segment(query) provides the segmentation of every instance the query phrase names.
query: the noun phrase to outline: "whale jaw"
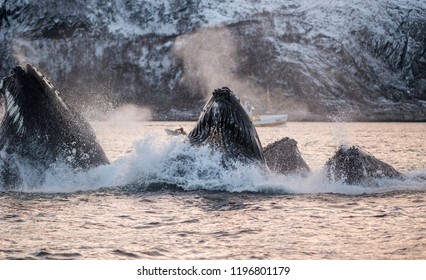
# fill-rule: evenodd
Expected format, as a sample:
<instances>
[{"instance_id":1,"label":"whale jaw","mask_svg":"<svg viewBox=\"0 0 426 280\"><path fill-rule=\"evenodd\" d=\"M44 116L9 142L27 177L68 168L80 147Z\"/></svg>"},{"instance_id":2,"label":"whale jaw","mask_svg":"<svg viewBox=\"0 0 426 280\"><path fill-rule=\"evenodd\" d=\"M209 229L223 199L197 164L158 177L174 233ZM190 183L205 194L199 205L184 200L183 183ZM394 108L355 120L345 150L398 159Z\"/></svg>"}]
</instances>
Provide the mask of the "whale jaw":
<instances>
[{"instance_id":1,"label":"whale jaw","mask_svg":"<svg viewBox=\"0 0 426 280\"><path fill-rule=\"evenodd\" d=\"M4 96L5 102L5 115L3 119L3 128L7 128L10 133L14 133L18 136L23 136L25 131L32 135L35 129L47 130L39 127L56 121L57 117L69 113L70 109L62 100L59 93L48 79L29 63L25 67L21 66L14 67L11 74L2 79L0 85L0 93ZM44 117L45 121L40 121Z\"/></svg>"},{"instance_id":2,"label":"whale jaw","mask_svg":"<svg viewBox=\"0 0 426 280\"><path fill-rule=\"evenodd\" d=\"M255 162L264 164L265 162L260 141L255 128L236 95L228 88L224 87L215 90L210 98L205 105L197 123L193 130L188 134L189 142L194 145L210 145L212 149L221 151L227 161L239 161L247 163Z\"/></svg>"},{"instance_id":3,"label":"whale jaw","mask_svg":"<svg viewBox=\"0 0 426 280\"><path fill-rule=\"evenodd\" d=\"M2 79L0 83L0 91L5 101L5 112L0 128L0 178L8 185L13 185L14 178L28 178L29 174L24 174L21 167L25 166L24 170L31 170L30 174L35 174L34 178L43 177L45 170L55 165L63 163L74 170L85 169L109 163L108 159L97 141L95 134L89 123L85 119L62 100L58 91L47 78L33 66L29 64L24 67L19 65L13 69L10 75Z\"/></svg>"},{"instance_id":4,"label":"whale jaw","mask_svg":"<svg viewBox=\"0 0 426 280\"><path fill-rule=\"evenodd\" d=\"M333 181L342 181L351 185L358 184L362 184L373 179L382 178L387 178L402 179L403 175L397 171L390 165L376 158L365 150L358 146L347 147L342 145L337 151L334 156L327 161L326 165L327 177Z\"/></svg>"}]
</instances>

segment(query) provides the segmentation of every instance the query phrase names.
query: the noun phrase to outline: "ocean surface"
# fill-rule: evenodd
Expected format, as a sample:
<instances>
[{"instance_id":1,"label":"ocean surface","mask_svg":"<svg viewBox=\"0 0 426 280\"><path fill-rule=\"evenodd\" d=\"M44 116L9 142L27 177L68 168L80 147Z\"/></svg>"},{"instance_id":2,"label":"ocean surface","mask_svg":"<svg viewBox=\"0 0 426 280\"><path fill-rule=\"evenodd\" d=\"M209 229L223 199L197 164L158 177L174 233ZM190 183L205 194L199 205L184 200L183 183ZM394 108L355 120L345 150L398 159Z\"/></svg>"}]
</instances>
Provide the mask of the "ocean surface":
<instances>
[{"instance_id":1,"label":"ocean surface","mask_svg":"<svg viewBox=\"0 0 426 280\"><path fill-rule=\"evenodd\" d=\"M13 192L0 192L0 259L426 259L426 123L289 123L286 127L257 129L263 146L285 137L295 138L303 157L313 171L309 176L286 176L263 171L251 166L240 166L234 170L224 170L220 164L220 155L211 153L207 148L194 148L185 144L185 137L168 135L165 130L182 127L189 133L195 122L135 122L128 119L91 123L112 164L83 172L71 172L61 168L49 172L44 184L36 188L23 188ZM406 180L380 179L371 184L350 186L343 183L327 181L323 167L341 144L358 144L378 158L390 164L406 176Z\"/></svg>"}]
</instances>

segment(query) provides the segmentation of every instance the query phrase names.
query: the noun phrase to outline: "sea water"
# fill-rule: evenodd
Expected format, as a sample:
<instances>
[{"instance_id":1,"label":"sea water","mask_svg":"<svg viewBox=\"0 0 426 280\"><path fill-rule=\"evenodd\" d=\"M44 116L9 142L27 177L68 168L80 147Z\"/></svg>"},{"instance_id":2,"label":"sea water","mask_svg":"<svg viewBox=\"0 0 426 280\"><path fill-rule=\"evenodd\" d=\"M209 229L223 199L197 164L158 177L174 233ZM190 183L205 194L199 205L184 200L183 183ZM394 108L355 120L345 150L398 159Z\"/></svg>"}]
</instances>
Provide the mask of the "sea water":
<instances>
[{"instance_id":1,"label":"sea water","mask_svg":"<svg viewBox=\"0 0 426 280\"><path fill-rule=\"evenodd\" d=\"M221 168L221 157L205 147L197 148L187 145L184 136L170 136L164 130L182 127L189 133L195 122L151 122L109 121L91 123L112 164L82 172L73 172L59 167L49 172L43 185L36 188L23 187L13 192L0 192L0 259L426 259L426 123L290 123L285 127L257 129L263 146L285 137L295 138L303 157L313 171L307 176L285 176L250 166L241 165L231 170ZM379 159L389 163L405 175L406 180L380 179L369 185L348 185L341 182L329 182L325 177L324 164L342 144L359 145Z\"/></svg>"}]
</instances>

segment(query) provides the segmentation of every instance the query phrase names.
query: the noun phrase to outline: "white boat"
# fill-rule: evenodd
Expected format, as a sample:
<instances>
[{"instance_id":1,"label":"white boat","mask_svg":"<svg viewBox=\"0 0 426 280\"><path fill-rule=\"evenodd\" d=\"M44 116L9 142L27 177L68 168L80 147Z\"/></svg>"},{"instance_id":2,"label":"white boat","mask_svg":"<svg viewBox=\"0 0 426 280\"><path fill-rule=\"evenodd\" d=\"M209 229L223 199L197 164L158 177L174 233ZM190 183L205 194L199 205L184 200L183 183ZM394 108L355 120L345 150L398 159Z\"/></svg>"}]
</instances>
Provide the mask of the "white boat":
<instances>
[{"instance_id":1,"label":"white boat","mask_svg":"<svg viewBox=\"0 0 426 280\"><path fill-rule=\"evenodd\" d=\"M275 115L271 114L259 115L253 114L254 110L254 107L250 104L251 103L246 101L244 105L245 108L254 125L257 127L267 127L284 126L286 125L288 117L289 116L285 114Z\"/></svg>"},{"instance_id":2,"label":"white boat","mask_svg":"<svg viewBox=\"0 0 426 280\"><path fill-rule=\"evenodd\" d=\"M255 115L251 116L252 121L255 126L258 127L267 127L284 126L286 125L288 117L289 116L284 114L282 115Z\"/></svg>"}]
</instances>

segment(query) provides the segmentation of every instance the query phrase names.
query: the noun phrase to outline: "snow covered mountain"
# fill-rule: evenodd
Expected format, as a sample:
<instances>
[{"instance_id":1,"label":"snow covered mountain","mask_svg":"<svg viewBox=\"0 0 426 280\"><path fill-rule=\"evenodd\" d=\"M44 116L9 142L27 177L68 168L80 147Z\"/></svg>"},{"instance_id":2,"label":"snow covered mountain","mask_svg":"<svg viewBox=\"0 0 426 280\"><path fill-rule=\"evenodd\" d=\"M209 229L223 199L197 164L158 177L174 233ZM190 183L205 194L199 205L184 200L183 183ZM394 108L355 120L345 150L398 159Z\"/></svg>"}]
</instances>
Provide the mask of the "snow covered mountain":
<instances>
[{"instance_id":1,"label":"snow covered mountain","mask_svg":"<svg viewBox=\"0 0 426 280\"><path fill-rule=\"evenodd\" d=\"M422 0L379 0L375 1L349 0L318 1L312 0L215 0L141 0L137 1L123 0L112 1L98 0L3 0L0 16L0 76L6 76L15 64L28 62L34 64L50 77L68 102L87 114L110 109L124 103L133 103L152 109L153 119L185 119L197 117L206 97L217 87L228 86L243 100L249 100L259 112L287 112L292 120L426 120L426 2Z\"/></svg>"}]
</instances>

